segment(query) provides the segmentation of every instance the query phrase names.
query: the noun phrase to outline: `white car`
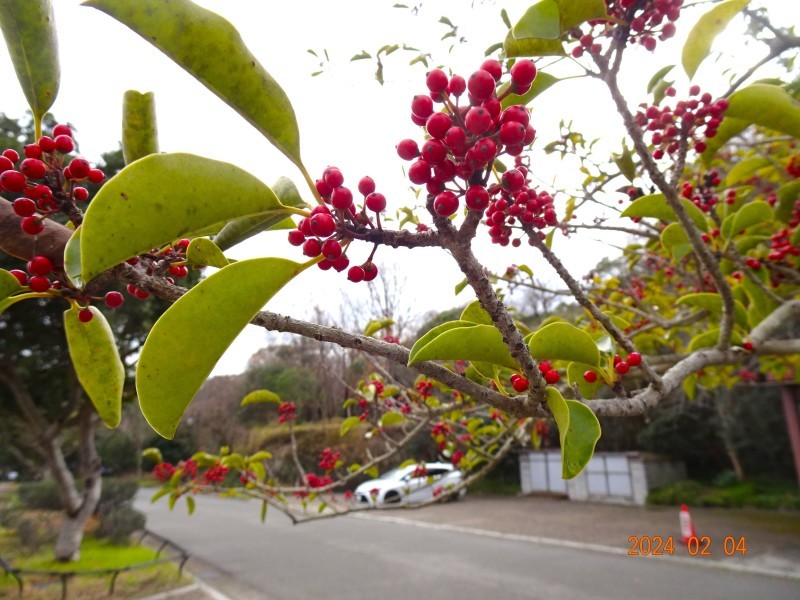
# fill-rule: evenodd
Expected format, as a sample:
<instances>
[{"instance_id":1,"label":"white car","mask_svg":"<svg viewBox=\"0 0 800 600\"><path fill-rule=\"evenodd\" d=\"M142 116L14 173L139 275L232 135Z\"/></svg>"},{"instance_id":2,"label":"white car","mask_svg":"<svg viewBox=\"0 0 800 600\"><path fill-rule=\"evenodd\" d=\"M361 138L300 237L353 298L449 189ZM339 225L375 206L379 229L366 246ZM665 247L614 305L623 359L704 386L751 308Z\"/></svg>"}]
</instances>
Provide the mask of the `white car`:
<instances>
[{"instance_id":1,"label":"white car","mask_svg":"<svg viewBox=\"0 0 800 600\"><path fill-rule=\"evenodd\" d=\"M417 503L427 501L461 483L465 477L462 472L449 463L432 463L416 464L396 468L386 472L377 479L367 481L359 485L355 491L355 499L358 504L376 505L398 503ZM466 492L465 487L451 499L457 499L463 496Z\"/></svg>"}]
</instances>

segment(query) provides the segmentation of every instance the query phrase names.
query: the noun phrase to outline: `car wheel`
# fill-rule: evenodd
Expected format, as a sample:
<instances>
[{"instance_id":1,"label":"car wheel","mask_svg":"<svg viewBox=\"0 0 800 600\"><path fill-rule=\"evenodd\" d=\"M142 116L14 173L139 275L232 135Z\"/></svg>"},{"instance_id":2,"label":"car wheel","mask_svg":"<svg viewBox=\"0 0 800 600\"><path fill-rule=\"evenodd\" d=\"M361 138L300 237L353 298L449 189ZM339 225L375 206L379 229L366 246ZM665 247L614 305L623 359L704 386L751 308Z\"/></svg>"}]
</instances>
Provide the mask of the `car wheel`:
<instances>
[{"instance_id":1,"label":"car wheel","mask_svg":"<svg viewBox=\"0 0 800 600\"><path fill-rule=\"evenodd\" d=\"M393 491L388 491L384 497L384 504L395 504L401 502L401 497L398 491L391 490Z\"/></svg>"}]
</instances>

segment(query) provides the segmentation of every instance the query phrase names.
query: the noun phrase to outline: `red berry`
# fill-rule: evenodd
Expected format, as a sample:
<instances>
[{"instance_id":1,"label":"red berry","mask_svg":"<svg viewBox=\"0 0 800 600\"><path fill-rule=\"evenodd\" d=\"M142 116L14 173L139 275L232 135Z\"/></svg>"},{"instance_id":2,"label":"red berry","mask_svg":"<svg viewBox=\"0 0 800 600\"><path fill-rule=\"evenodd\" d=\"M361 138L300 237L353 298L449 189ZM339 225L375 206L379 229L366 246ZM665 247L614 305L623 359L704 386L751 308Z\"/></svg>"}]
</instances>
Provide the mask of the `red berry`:
<instances>
[{"instance_id":1,"label":"red berry","mask_svg":"<svg viewBox=\"0 0 800 600\"><path fill-rule=\"evenodd\" d=\"M598 377L597 373L594 371L589 370L585 371L583 375L584 379L587 383L594 383L597 381Z\"/></svg>"},{"instance_id":2,"label":"red berry","mask_svg":"<svg viewBox=\"0 0 800 600\"><path fill-rule=\"evenodd\" d=\"M628 372L630 367L628 363L624 361L621 361L615 364L615 370L618 374L623 375Z\"/></svg>"},{"instance_id":3,"label":"red berry","mask_svg":"<svg viewBox=\"0 0 800 600\"><path fill-rule=\"evenodd\" d=\"M495 87L495 79L489 72L481 69L471 75L467 83L467 88L470 94L478 101L482 101L488 98L493 94Z\"/></svg>"},{"instance_id":4,"label":"red berry","mask_svg":"<svg viewBox=\"0 0 800 600\"><path fill-rule=\"evenodd\" d=\"M516 122L521 123L526 127L530 121L530 114L524 106L518 105L513 105L504 110L501 114L500 119L501 124L509 122Z\"/></svg>"},{"instance_id":5,"label":"red berry","mask_svg":"<svg viewBox=\"0 0 800 600\"><path fill-rule=\"evenodd\" d=\"M30 217L36 213L36 203L32 200L28 198L19 198L13 201L13 209L16 214L21 217Z\"/></svg>"},{"instance_id":6,"label":"red berry","mask_svg":"<svg viewBox=\"0 0 800 600\"><path fill-rule=\"evenodd\" d=\"M31 290L38 293L46 292L51 287L51 283L49 279L45 276L35 275L29 279L28 284Z\"/></svg>"},{"instance_id":7,"label":"red berry","mask_svg":"<svg viewBox=\"0 0 800 600\"><path fill-rule=\"evenodd\" d=\"M73 139L69 136L65 135L57 135L54 140L54 149L63 154L68 154L74 150L74 143ZM41 141L40 144L41 147Z\"/></svg>"},{"instance_id":8,"label":"red berry","mask_svg":"<svg viewBox=\"0 0 800 600\"><path fill-rule=\"evenodd\" d=\"M453 75L450 79L447 90L449 94L458 97L462 95L466 89L466 80L462 77L458 75Z\"/></svg>"},{"instance_id":9,"label":"red berry","mask_svg":"<svg viewBox=\"0 0 800 600\"><path fill-rule=\"evenodd\" d=\"M28 280L28 276L25 272L15 269L10 271L11 274L14 275L20 284L21 285L26 285Z\"/></svg>"},{"instance_id":10,"label":"red berry","mask_svg":"<svg viewBox=\"0 0 800 600\"><path fill-rule=\"evenodd\" d=\"M333 190L338 187L342 186L344 179L343 175L339 169L335 167L328 167L323 174L323 179L327 186Z\"/></svg>"},{"instance_id":11,"label":"red berry","mask_svg":"<svg viewBox=\"0 0 800 600\"><path fill-rule=\"evenodd\" d=\"M544 375L545 380L548 384L553 385L559 381L560 377L559 372L553 369L546 372Z\"/></svg>"},{"instance_id":12,"label":"red berry","mask_svg":"<svg viewBox=\"0 0 800 600\"><path fill-rule=\"evenodd\" d=\"M458 198L452 191L444 191L437 195L434 201L434 209L440 216L447 217L451 216L458 210L459 204Z\"/></svg>"},{"instance_id":13,"label":"red berry","mask_svg":"<svg viewBox=\"0 0 800 600\"><path fill-rule=\"evenodd\" d=\"M75 201L86 201L89 196L89 192L87 188L81 187L75 187L73 191L73 197Z\"/></svg>"},{"instance_id":14,"label":"red berry","mask_svg":"<svg viewBox=\"0 0 800 600\"><path fill-rule=\"evenodd\" d=\"M500 141L505 145L516 145L522 143L524 139L526 131L526 126L518 122L509 121L501 125L499 132Z\"/></svg>"},{"instance_id":15,"label":"red berry","mask_svg":"<svg viewBox=\"0 0 800 600\"><path fill-rule=\"evenodd\" d=\"M427 118L425 126L427 131L434 139L443 139L452 125L452 120L450 116L442 112L435 112Z\"/></svg>"},{"instance_id":16,"label":"red berry","mask_svg":"<svg viewBox=\"0 0 800 600\"><path fill-rule=\"evenodd\" d=\"M359 181L358 186L359 194L360 192L363 196L367 196L375 191L376 187L374 180L370 176L365 176Z\"/></svg>"},{"instance_id":17,"label":"red berry","mask_svg":"<svg viewBox=\"0 0 800 600\"><path fill-rule=\"evenodd\" d=\"M510 70L511 77L518 88L529 86L535 79L537 71L536 67L533 61L529 59L520 59L522 60L517 60Z\"/></svg>"},{"instance_id":18,"label":"red berry","mask_svg":"<svg viewBox=\"0 0 800 600\"><path fill-rule=\"evenodd\" d=\"M0 189L13 193L20 193L25 189L26 183L26 178L21 172L14 170L5 170L0 176Z\"/></svg>"},{"instance_id":19,"label":"red berry","mask_svg":"<svg viewBox=\"0 0 800 600\"><path fill-rule=\"evenodd\" d=\"M332 191L331 187L327 185L323 179L318 179L315 183L316 188L321 197L325 198L329 197Z\"/></svg>"},{"instance_id":20,"label":"red berry","mask_svg":"<svg viewBox=\"0 0 800 600\"><path fill-rule=\"evenodd\" d=\"M111 291L106 294L104 299L106 306L112 309L118 308L124 303L124 299L123 295L119 292L115 291Z\"/></svg>"},{"instance_id":21,"label":"red berry","mask_svg":"<svg viewBox=\"0 0 800 600\"><path fill-rule=\"evenodd\" d=\"M65 135L69 137L73 137L73 132L69 126L64 124L57 124L53 129L52 135L55 137L62 135Z\"/></svg>"},{"instance_id":22,"label":"red berry","mask_svg":"<svg viewBox=\"0 0 800 600\"><path fill-rule=\"evenodd\" d=\"M47 167L41 160L34 158L27 158L20 164L20 171L29 179L42 179L45 175L47 171Z\"/></svg>"},{"instance_id":23,"label":"red berry","mask_svg":"<svg viewBox=\"0 0 800 600\"><path fill-rule=\"evenodd\" d=\"M408 172L409 179L414 183L418 185L424 185L430 180L431 176L430 165L423 160L418 160L410 166Z\"/></svg>"},{"instance_id":24,"label":"red berry","mask_svg":"<svg viewBox=\"0 0 800 600\"><path fill-rule=\"evenodd\" d=\"M88 176L89 181L95 184L98 184L104 181L105 175L103 171L99 169L95 168L90 170Z\"/></svg>"},{"instance_id":25,"label":"red berry","mask_svg":"<svg viewBox=\"0 0 800 600\"><path fill-rule=\"evenodd\" d=\"M55 142L51 137L47 136L41 136L37 142L37 144L43 152L49 153L55 150Z\"/></svg>"},{"instance_id":26,"label":"red berry","mask_svg":"<svg viewBox=\"0 0 800 600\"><path fill-rule=\"evenodd\" d=\"M20 156L15 150L11 149L7 149L3 151L2 156L4 157L13 163L19 161Z\"/></svg>"},{"instance_id":27,"label":"red berry","mask_svg":"<svg viewBox=\"0 0 800 600\"><path fill-rule=\"evenodd\" d=\"M80 310L78 314L79 320L83 323L87 323L93 319L94 315L93 311L87 307Z\"/></svg>"},{"instance_id":28,"label":"red berry","mask_svg":"<svg viewBox=\"0 0 800 600\"><path fill-rule=\"evenodd\" d=\"M314 235L321 238L327 238L335 232L336 228L336 224L334 219L331 215L323 213L316 213L308 219L309 228ZM352 202L352 194L349 198L345 207L340 208L348 208ZM347 190L347 188L337 188L335 192L339 190ZM336 196L339 201L343 201L343 197ZM334 206L339 207L334 200Z\"/></svg>"},{"instance_id":29,"label":"red berry","mask_svg":"<svg viewBox=\"0 0 800 600\"><path fill-rule=\"evenodd\" d=\"M370 210L374 212L382 212L386 207L387 202L385 196L380 193L375 192L368 195L366 199L366 207Z\"/></svg>"},{"instance_id":30,"label":"red berry","mask_svg":"<svg viewBox=\"0 0 800 600\"><path fill-rule=\"evenodd\" d=\"M404 160L412 160L419 156L419 149L416 141L409 139L405 139L398 143L396 147L399 157Z\"/></svg>"},{"instance_id":31,"label":"red berry","mask_svg":"<svg viewBox=\"0 0 800 600\"><path fill-rule=\"evenodd\" d=\"M28 264L28 270L31 274L36 275L45 276L52 272L53 268L52 262L46 256L35 256Z\"/></svg>"},{"instance_id":32,"label":"red berry","mask_svg":"<svg viewBox=\"0 0 800 600\"><path fill-rule=\"evenodd\" d=\"M362 265L365 274L364 277L364 281L368 282L373 280L377 277L378 273L378 267L371 262L367 262Z\"/></svg>"},{"instance_id":33,"label":"red berry","mask_svg":"<svg viewBox=\"0 0 800 600\"><path fill-rule=\"evenodd\" d=\"M483 185L471 185L467 190L465 197L466 204L469 209L479 211L483 210L488 206L490 199L489 193Z\"/></svg>"},{"instance_id":34,"label":"red berry","mask_svg":"<svg viewBox=\"0 0 800 600\"><path fill-rule=\"evenodd\" d=\"M472 107L467 113L465 119L465 124L468 130L475 135L479 135L487 131L492 124L492 118L489 112L485 109L481 107Z\"/></svg>"},{"instance_id":35,"label":"red berry","mask_svg":"<svg viewBox=\"0 0 800 600\"><path fill-rule=\"evenodd\" d=\"M479 68L490 73L496 82L502 77L502 67L498 61L494 59L486 59Z\"/></svg>"},{"instance_id":36,"label":"red berry","mask_svg":"<svg viewBox=\"0 0 800 600\"><path fill-rule=\"evenodd\" d=\"M545 360L539 363L538 368L541 373L544 374L553 369L550 362Z\"/></svg>"},{"instance_id":37,"label":"red berry","mask_svg":"<svg viewBox=\"0 0 800 600\"><path fill-rule=\"evenodd\" d=\"M426 85L432 94L437 94L446 90L448 86L448 76L440 69L434 69L426 74Z\"/></svg>"},{"instance_id":38,"label":"red berry","mask_svg":"<svg viewBox=\"0 0 800 600\"><path fill-rule=\"evenodd\" d=\"M43 231L44 227L43 220L35 216L30 216L22 219L20 224L23 231L30 235L37 235Z\"/></svg>"},{"instance_id":39,"label":"red berry","mask_svg":"<svg viewBox=\"0 0 800 600\"><path fill-rule=\"evenodd\" d=\"M147 299L150 295L150 293L145 290L136 288L134 294L138 299L142 300Z\"/></svg>"},{"instance_id":40,"label":"red berry","mask_svg":"<svg viewBox=\"0 0 800 600\"><path fill-rule=\"evenodd\" d=\"M72 175L72 178L76 180L81 180L87 178L91 170L91 166L89 162L82 158L75 158L70 163L68 167Z\"/></svg>"},{"instance_id":41,"label":"red berry","mask_svg":"<svg viewBox=\"0 0 800 600\"><path fill-rule=\"evenodd\" d=\"M519 393L525 392L529 386L529 382L525 377L519 376L513 380L512 383L513 388Z\"/></svg>"},{"instance_id":42,"label":"red berry","mask_svg":"<svg viewBox=\"0 0 800 600\"><path fill-rule=\"evenodd\" d=\"M427 119L433 112L433 101L429 96L420 94L415 96L412 100L411 108L412 114L422 119Z\"/></svg>"},{"instance_id":43,"label":"red berry","mask_svg":"<svg viewBox=\"0 0 800 600\"><path fill-rule=\"evenodd\" d=\"M288 236L288 240L291 245L296 246L301 246L305 241L305 234L301 231L298 228L289 232Z\"/></svg>"},{"instance_id":44,"label":"red berry","mask_svg":"<svg viewBox=\"0 0 800 600\"><path fill-rule=\"evenodd\" d=\"M341 272L345 270L349 265L349 259L344 254L337 259L332 262L332 266L337 272Z\"/></svg>"},{"instance_id":45,"label":"red berry","mask_svg":"<svg viewBox=\"0 0 800 600\"><path fill-rule=\"evenodd\" d=\"M747 341L742 344L742 346L745 350L749 352L753 352L754 348L753 342Z\"/></svg>"},{"instance_id":46,"label":"red berry","mask_svg":"<svg viewBox=\"0 0 800 600\"><path fill-rule=\"evenodd\" d=\"M515 169L510 169L501 175L501 186L506 190L512 193L520 191L525 183L525 176Z\"/></svg>"},{"instance_id":47,"label":"red berry","mask_svg":"<svg viewBox=\"0 0 800 600\"><path fill-rule=\"evenodd\" d=\"M11 160L4 156L0 156L0 173L14 169L14 164Z\"/></svg>"},{"instance_id":48,"label":"red berry","mask_svg":"<svg viewBox=\"0 0 800 600\"><path fill-rule=\"evenodd\" d=\"M322 244L321 251L323 256L329 261L333 261L340 257L342 253L342 248L340 243L336 240L332 239L328 239Z\"/></svg>"},{"instance_id":49,"label":"red berry","mask_svg":"<svg viewBox=\"0 0 800 600\"><path fill-rule=\"evenodd\" d=\"M311 238L304 242L303 247L303 254L309 257L313 258L319 256L321 253L321 243L315 238Z\"/></svg>"},{"instance_id":50,"label":"red berry","mask_svg":"<svg viewBox=\"0 0 800 600\"><path fill-rule=\"evenodd\" d=\"M627 357L626 361L630 367L636 367L640 365L642 361L641 355L637 352L631 352Z\"/></svg>"},{"instance_id":51,"label":"red berry","mask_svg":"<svg viewBox=\"0 0 800 600\"><path fill-rule=\"evenodd\" d=\"M349 269L347 277L349 281L356 282L364 281L365 273L364 269L360 266L354 266Z\"/></svg>"},{"instance_id":52,"label":"red berry","mask_svg":"<svg viewBox=\"0 0 800 600\"><path fill-rule=\"evenodd\" d=\"M342 210L347 210L352 205L353 199L352 193L348 188L341 186L334 189L331 195L331 204L336 208Z\"/></svg>"}]
</instances>

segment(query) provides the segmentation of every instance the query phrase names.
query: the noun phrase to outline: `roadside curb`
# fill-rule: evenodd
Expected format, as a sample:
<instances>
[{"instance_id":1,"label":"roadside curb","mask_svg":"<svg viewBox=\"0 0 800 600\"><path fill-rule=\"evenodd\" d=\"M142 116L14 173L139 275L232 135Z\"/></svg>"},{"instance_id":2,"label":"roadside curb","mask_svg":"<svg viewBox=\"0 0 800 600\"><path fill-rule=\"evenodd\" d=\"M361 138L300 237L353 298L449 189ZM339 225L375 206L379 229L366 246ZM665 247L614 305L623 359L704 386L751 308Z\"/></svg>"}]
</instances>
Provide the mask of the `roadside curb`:
<instances>
[{"instance_id":1,"label":"roadside curb","mask_svg":"<svg viewBox=\"0 0 800 600\"><path fill-rule=\"evenodd\" d=\"M540 544L572 549L596 552L621 556L628 556L628 551L622 548L553 538L499 532L490 530L439 523L433 523L400 517L395 517L355 513L349 516L354 518L399 524L431 529L534 544ZM746 574L766 576L789 580L800 581L800 571L789 571L710 560L701 560L677 556L655 556L649 555L636 558L667 561L672 564L688 565L735 572Z\"/></svg>"},{"instance_id":2,"label":"roadside curb","mask_svg":"<svg viewBox=\"0 0 800 600\"><path fill-rule=\"evenodd\" d=\"M169 600L183 597L187 594L193 593L199 591L206 594L213 600L232 600L232 599L213 587L199 580L194 583L175 589L140 598L137 600ZM191 596L193 599L197 596Z\"/></svg>"}]
</instances>

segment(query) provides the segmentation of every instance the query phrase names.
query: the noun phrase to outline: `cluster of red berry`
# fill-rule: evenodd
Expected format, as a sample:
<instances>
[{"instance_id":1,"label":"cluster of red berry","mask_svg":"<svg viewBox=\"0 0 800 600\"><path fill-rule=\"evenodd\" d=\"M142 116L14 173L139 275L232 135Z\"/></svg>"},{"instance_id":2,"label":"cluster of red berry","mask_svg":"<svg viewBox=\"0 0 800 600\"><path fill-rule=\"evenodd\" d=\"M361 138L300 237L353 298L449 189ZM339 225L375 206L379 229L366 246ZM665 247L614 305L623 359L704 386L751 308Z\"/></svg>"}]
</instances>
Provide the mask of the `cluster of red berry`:
<instances>
[{"instance_id":1,"label":"cluster of red berry","mask_svg":"<svg viewBox=\"0 0 800 600\"><path fill-rule=\"evenodd\" d=\"M558 371L554 369L549 360L543 360L538 365L539 370L547 384L554 385L560 380L560 375ZM510 381L515 391L521 394L529 389L529 380L516 372L510 376Z\"/></svg>"},{"instance_id":2,"label":"cluster of red berry","mask_svg":"<svg viewBox=\"0 0 800 600\"><path fill-rule=\"evenodd\" d=\"M503 69L500 62L489 58L466 80L459 75L447 76L441 69L434 69L427 73L426 82L428 93L414 96L411 103L411 121L424 128L429 137L420 147L414 139L403 139L397 146L398 155L404 160L413 161L407 172L412 183L425 186L428 194L434 197L433 206L438 215L448 217L456 213L462 196L471 210L482 211L488 207L491 196L486 184L494 159L502 154L517 156L535 139L535 131L531 125L529 111L522 105L510 106L503 111L501 100L511 93L523 94L529 90L537 72L533 61L527 59L517 60L510 69L510 81L501 84ZM466 92L468 103L460 105L461 98ZM443 110L437 112L433 106L438 103L443 105ZM457 178L465 183L459 184Z\"/></svg>"},{"instance_id":3,"label":"cluster of red berry","mask_svg":"<svg viewBox=\"0 0 800 600\"><path fill-rule=\"evenodd\" d=\"M148 275L156 275L165 276L170 285L175 283L175 278L185 278L189 272L188 268L185 264L186 260L186 253L191 240L184 238L172 245L161 248L152 249L150 253L131 258L126 261L131 266L139 266ZM126 289L130 295L141 300L147 299L151 294L145 290L129 284Z\"/></svg>"},{"instance_id":4,"label":"cluster of red berry","mask_svg":"<svg viewBox=\"0 0 800 600\"><path fill-rule=\"evenodd\" d=\"M666 153L671 155L678 151L682 138L693 142L693 149L700 154L708 148L705 140L715 137L723 115L728 106L728 100L723 98L713 101L711 94L707 92L702 94L699 85L692 85L689 90L690 99L678 101L674 107L642 104L636 115L637 124L651 134L651 142L654 147L653 154L654 159L661 159ZM675 88L670 86L665 91L666 96L673 97L677 94ZM702 134L697 131L704 127Z\"/></svg>"},{"instance_id":5,"label":"cluster of red berry","mask_svg":"<svg viewBox=\"0 0 800 600\"><path fill-rule=\"evenodd\" d=\"M486 210L484 223L489 227L488 232L493 242L503 246L511 245L518 248L521 244L521 237L511 239L514 228L530 231L532 229L540 230L548 226L556 225L558 220L551 195L545 191L538 192L530 186L527 168L521 165L502 174L501 183L489 187L486 197L497 194L496 199L489 204ZM467 205L470 206L470 194L476 186L472 186L466 191Z\"/></svg>"},{"instance_id":6,"label":"cluster of red berry","mask_svg":"<svg viewBox=\"0 0 800 600\"><path fill-rule=\"evenodd\" d=\"M225 479L229 471L228 467L220 463L216 463L206 471L204 475L204 479L207 484L222 483Z\"/></svg>"},{"instance_id":7,"label":"cluster of red berry","mask_svg":"<svg viewBox=\"0 0 800 600\"><path fill-rule=\"evenodd\" d=\"M598 54L603 50L603 39L611 39L619 30L619 23L629 27L628 43L641 45L649 51L654 51L657 45L657 40L664 41L674 36L676 32L675 22L680 16L683 0L606 0L607 13L617 21L591 20L587 23L591 29L575 37L580 44L572 48L571 55L577 59L587 52Z\"/></svg>"},{"instance_id":8,"label":"cluster of red berry","mask_svg":"<svg viewBox=\"0 0 800 600\"><path fill-rule=\"evenodd\" d=\"M324 448L319 456L319 468L327 472L332 471L341 457L341 452L332 450L331 448Z\"/></svg>"},{"instance_id":9,"label":"cluster of red berry","mask_svg":"<svg viewBox=\"0 0 800 600\"><path fill-rule=\"evenodd\" d=\"M0 191L23 195L13 201L13 209L18 216L22 217L21 229L30 235L38 235L45 228L41 221L49 215L64 209L67 204L86 201L90 195L88 189L75 184L85 180L98 184L106 178L102 170L93 168L85 158L75 157L67 163L68 155L76 149L72 131L67 125L60 124L54 127L52 136L41 136L37 142L24 147L24 160L14 149L6 149L0 156Z\"/></svg>"},{"instance_id":10,"label":"cluster of red berry","mask_svg":"<svg viewBox=\"0 0 800 600\"><path fill-rule=\"evenodd\" d=\"M306 475L306 482L307 486L313 489L320 488L333 484L333 479L329 475L321 476L311 473Z\"/></svg>"},{"instance_id":11,"label":"cluster of red berry","mask_svg":"<svg viewBox=\"0 0 800 600\"><path fill-rule=\"evenodd\" d=\"M278 411L279 415L278 420L279 423L284 423L288 421L297 419L296 407L294 402L282 402L279 404Z\"/></svg>"},{"instance_id":12,"label":"cluster of red berry","mask_svg":"<svg viewBox=\"0 0 800 600\"><path fill-rule=\"evenodd\" d=\"M344 185L344 177L340 169L331 166L325 169L322 177L316 181L316 189L325 203L315 207L308 218L301 219L298 223L297 228L289 233L288 240L291 245L301 246L304 254L310 258L323 257L317 264L320 269L341 272L348 268L351 262L345 254L350 241L347 235L347 224L357 227L375 227L366 211L370 210L378 215L386 208L386 199L384 195L375 191L376 187L374 180L367 175L358 182L358 190L365 197L360 212L353 199L353 192ZM347 278L352 282L371 281L377 276L378 270L370 258L361 265L349 267Z\"/></svg>"}]
</instances>

